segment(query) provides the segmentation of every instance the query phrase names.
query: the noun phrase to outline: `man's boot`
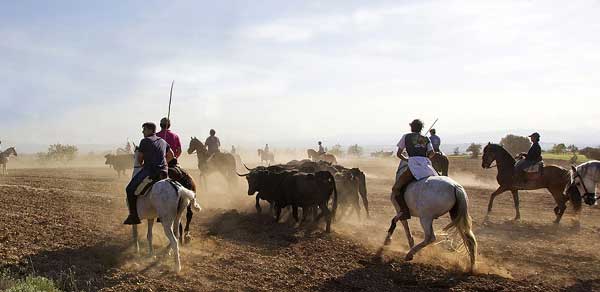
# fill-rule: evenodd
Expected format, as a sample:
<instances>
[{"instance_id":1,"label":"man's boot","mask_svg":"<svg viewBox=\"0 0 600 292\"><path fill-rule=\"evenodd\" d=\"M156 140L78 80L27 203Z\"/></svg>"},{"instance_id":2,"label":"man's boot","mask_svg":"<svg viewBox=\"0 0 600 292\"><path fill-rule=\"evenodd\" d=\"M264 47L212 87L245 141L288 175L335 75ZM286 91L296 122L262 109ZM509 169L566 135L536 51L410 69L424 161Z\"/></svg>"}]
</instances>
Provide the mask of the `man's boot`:
<instances>
[{"instance_id":1,"label":"man's boot","mask_svg":"<svg viewBox=\"0 0 600 292\"><path fill-rule=\"evenodd\" d=\"M140 224L141 222L137 213L137 204L136 206L137 198L133 195L128 195L127 198L129 210L129 215L125 221L124 224L129 225L133 225Z\"/></svg>"}]
</instances>

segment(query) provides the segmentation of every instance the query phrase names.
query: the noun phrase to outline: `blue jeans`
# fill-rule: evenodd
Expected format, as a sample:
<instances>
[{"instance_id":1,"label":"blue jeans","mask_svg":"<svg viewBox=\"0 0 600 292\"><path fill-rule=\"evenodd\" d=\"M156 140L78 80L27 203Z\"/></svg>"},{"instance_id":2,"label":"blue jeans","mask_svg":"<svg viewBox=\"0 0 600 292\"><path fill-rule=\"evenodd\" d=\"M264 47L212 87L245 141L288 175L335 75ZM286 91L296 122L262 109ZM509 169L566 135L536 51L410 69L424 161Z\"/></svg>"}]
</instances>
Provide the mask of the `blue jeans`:
<instances>
[{"instance_id":1,"label":"blue jeans","mask_svg":"<svg viewBox=\"0 0 600 292\"><path fill-rule=\"evenodd\" d=\"M131 180L127 186L126 189L127 197L133 197L135 196L135 192L137 188L145 178L151 175L151 174L147 169L143 168L131 179Z\"/></svg>"}]
</instances>

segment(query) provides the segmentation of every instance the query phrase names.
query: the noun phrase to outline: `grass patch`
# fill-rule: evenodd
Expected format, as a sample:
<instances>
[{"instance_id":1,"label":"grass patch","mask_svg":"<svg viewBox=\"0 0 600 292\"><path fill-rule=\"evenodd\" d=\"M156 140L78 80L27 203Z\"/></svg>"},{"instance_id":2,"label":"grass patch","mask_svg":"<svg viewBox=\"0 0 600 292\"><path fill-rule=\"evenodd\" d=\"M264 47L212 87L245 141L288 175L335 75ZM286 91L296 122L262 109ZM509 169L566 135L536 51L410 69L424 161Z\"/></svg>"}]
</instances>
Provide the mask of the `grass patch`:
<instances>
[{"instance_id":1,"label":"grass patch","mask_svg":"<svg viewBox=\"0 0 600 292\"><path fill-rule=\"evenodd\" d=\"M567 153L562 154L558 154L546 152L545 151L542 155L543 159L550 159L559 160L570 161L573 156L573 154ZM576 163L578 164L586 162L590 160L586 156L579 154L578 153Z\"/></svg>"},{"instance_id":2,"label":"grass patch","mask_svg":"<svg viewBox=\"0 0 600 292\"><path fill-rule=\"evenodd\" d=\"M11 292L62 292L58 289L53 281L47 278L39 276L28 276L24 279L18 279L14 277L7 271L0 271L0 291Z\"/></svg>"}]
</instances>

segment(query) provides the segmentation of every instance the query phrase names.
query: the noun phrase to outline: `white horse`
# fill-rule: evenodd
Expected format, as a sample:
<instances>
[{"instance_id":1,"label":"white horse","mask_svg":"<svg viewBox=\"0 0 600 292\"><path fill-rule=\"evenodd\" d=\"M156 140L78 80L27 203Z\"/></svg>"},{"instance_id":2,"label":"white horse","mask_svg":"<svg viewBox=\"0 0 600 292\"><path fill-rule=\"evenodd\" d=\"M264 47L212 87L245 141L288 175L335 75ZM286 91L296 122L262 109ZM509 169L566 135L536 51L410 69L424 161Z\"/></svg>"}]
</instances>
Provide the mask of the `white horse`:
<instances>
[{"instance_id":1,"label":"white horse","mask_svg":"<svg viewBox=\"0 0 600 292\"><path fill-rule=\"evenodd\" d=\"M452 220L452 222L445 227L444 230L454 229L458 231L469 254L470 260L470 264L469 271L472 272L476 261L477 247L477 241L471 229L472 225L472 220L469 214L468 207L468 198L465 189L459 184L450 178L442 176L432 176L412 183L406 188L405 195L405 199L410 211L411 216L419 218L424 232L424 240L415 246L413 237L410 232L409 226L406 220L401 221L407 237L410 249L405 258L408 261L412 260L414 255L423 248L436 240L432 224L433 220L449 212ZM396 215L392 220L384 245L389 245L399 217ZM400 213L400 208L393 194L391 200L399 215Z\"/></svg>"},{"instance_id":2,"label":"white horse","mask_svg":"<svg viewBox=\"0 0 600 292\"><path fill-rule=\"evenodd\" d=\"M579 194L577 195L583 194L583 198L586 203L590 205L595 205L598 198L596 194L596 187L599 182L600 184L600 161L593 160L579 165L576 167L572 165L571 174L571 185L567 188L567 192L571 197L574 204L577 204L573 198L571 191L570 193L571 186L575 186ZM579 198L579 203L581 200Z\"/></svg>"},{"instance_id":3,"label":"white horse","mask_svg":"<svg viewBox=\"0 0 600 292\"><path fill-rule=\"evenodd\" d=\"M181 269L178 237L179 239L179 226L184 212L190 203L195 210L200 211L201 209L196 201L194 192L180 186L177 191L168 179L157 181L146 194L137 197L137 209L138 215L141 220L146 219L148 224L147 238L148 242L149 255L152 256L154 252L152 242L152 236L153 224L159 217L163 226L164 232L170 243L168 248L174 252L175 262L175 271L179 272ZM134 155L134 164L133 177L141 170L141 166L138 161L139 152L137 146ZM137 252L139 253L139 246L137 225L132 225L132 229L133 241Z\"/></svg>"}]
</instances>

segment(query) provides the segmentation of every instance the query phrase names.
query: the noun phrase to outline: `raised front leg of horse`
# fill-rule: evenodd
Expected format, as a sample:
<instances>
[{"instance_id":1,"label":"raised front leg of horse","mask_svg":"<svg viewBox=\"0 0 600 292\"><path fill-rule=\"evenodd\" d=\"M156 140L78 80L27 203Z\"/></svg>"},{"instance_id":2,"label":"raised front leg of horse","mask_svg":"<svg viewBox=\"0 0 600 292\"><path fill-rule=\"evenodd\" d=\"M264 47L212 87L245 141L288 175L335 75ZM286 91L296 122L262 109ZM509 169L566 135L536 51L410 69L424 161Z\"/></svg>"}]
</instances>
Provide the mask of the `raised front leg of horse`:
<instances>
[{"instance_id":1,"label":"raised front leg of horse","mask_svg":"<svg viewBox=\"0 0 600 292\"><path fill-rule=\"evenodd\" d=\"M508 188L504 187L505 186L500 186L499 188L490 195L487 211L485 219L485 221L487 221L488 217L492 210L493 206L493 202L496 196L504 192L508 191Z\"/></svg>"}]
</instances>

